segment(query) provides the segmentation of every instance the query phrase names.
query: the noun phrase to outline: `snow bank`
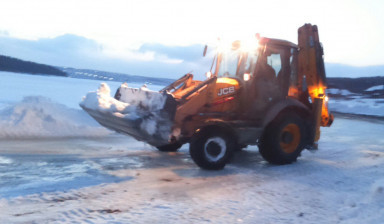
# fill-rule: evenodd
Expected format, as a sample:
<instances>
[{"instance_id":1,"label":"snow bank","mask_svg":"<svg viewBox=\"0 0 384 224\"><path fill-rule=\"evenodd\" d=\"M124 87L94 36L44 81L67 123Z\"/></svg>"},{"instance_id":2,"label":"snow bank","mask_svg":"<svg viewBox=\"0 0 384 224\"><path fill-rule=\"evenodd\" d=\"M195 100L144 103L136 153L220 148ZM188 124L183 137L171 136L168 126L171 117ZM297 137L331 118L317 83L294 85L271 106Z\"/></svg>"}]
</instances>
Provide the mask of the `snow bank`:
<instances>
[{"instance_id":1,"label":"snow bank","mask_svg":"<svg viewBox=\"0 0 384 224\"><path fill-rule=\"evenodd\" d=\"M353 93L347 90L343 89L339 89L329 88L331 89L327 89L326 91L328 94L332 94L337 95L335 94L346 96L353 94Z\"/></svg>"},{"instance_id":2,"label":"snow bank","mask_svg":"<svg viewBox=\"0 0 384 224\"><path fill-rule=\"evenodd\" d=\"M364 91L371 91L384 90L384 85L377 85L379 86L374 86L367 89Z\"/></svg>"},{"instance_id":3,"label":"snow bank","mask_svg":"<svg viewBox=\"0 0 384 224\"><path fill-rule=\"evenodd\" d=\"M155 146L158 141L167 143L170 134L171 126L171 120L161 112L167 100L167 95L157 92L148 90L145 86L138 88L129 88L127 84L123 83L120 87L118 92L119 96L119 100L117 100L111 96L110 88L106 83L102 83L96 92L89 92L83 99L80 105L87 110L91 110L90 115L110 129L132 135L139 140L144 139L151 144ZM147 137L153 137L152 140Z\"/></svg>"},{"instance_id":4,"label":"snow bank","mask_svg":"<svg viewBox=\"0 0 384 224\"><path fill-rule=\"evenodd\" d=\"M41 96L29 96L24 98L21 102L12 104L0 110L0 139L11 138L17 138L15 139L26 138L53 137L76 137L81 136L85 137L100 136L104 136L111 133L106 129L101 127L86 114L82 111L77 109L72 109L60 104L53 102L49 99Z\"/></svg>"},{"instance_id":5,"label":"snow bank","mask_svg":"<svg viewBox=\"0 0 384 224\"><path fill-rule=\"evenodd\" d=\"M331 98L329 102L329 110L343 113L358 114L367 115L380 116L384 116L384 103L379 99L349 99L351 100L335 99Z\"/></svg>"}]
</instances>

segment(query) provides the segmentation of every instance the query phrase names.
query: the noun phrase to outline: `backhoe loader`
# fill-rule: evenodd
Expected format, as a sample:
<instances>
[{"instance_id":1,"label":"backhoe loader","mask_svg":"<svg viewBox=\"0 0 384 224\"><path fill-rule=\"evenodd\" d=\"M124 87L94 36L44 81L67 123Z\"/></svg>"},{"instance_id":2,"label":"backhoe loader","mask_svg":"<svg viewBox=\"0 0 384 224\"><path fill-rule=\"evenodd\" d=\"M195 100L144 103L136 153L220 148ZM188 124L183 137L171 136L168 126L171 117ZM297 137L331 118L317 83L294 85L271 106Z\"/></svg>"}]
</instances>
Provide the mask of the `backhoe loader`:
<instances>
[{"instance_id":1,"label":"backhoe loader","mask_svg":"<svg viewBox=\"0 0 384 224\"><path fill-rule=\"evenodd\" d=\"M79 105L102 125L115 131L127 134L156 147L161 151L177 151L184 143L189 143L190 156L197 165L204 169L222 169L231 159L233 152L249 145L257 145L263 158L272 164L286 164L295 162L303 149L316 149L320 134L320 126L331 126L334 117L329 113L327 103L328 99L325 92L326 84L322 45L319 41L317 25L306 24L298 29L298 45L284 40L262 37L256 35L251 45L236 41L229 46L218 48L205 81L194 80L192 74L187 74L158 92L150 91L145 88L135 89L123 84L113 97L100 90L87 95Z\"/></svg>"}]
</instances>

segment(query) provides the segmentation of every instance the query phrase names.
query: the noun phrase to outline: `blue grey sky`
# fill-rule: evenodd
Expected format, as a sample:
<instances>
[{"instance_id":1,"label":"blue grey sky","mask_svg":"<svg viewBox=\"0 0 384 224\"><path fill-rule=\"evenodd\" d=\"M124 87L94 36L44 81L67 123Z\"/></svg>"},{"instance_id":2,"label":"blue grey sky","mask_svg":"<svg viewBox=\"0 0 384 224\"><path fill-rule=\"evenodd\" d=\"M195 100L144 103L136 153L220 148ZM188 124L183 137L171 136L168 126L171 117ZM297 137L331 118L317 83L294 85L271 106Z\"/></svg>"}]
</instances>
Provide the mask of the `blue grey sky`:
<instances>
[{"instance_id":1,"label":"blue grey sky","mask_svg":"<svg viewBox=\"0 0 384 224\"><path fill-rule=\"evenodd\" d=\"M384 10L384 1L374 0L329 0L319 1L297 0L286 1L276 0L265 1L253 0L220 1L216 0L198 0L194 1L174 0L157 1L153 0L65 0L4 0L0 8L0 54L8 55L42 63L80 68L89 68L140 75L161 76L175 78L191 70L202 75L209 67L209 59L200 57L204 45L214 43L218 37L231 40L247 38L259 33L263 36L285 39L297 43L297 28L305 23L318 24L320 37L325 49L325 61L329 63L344 64L352 66L361 66L384 65L384 44L382 40L384 33L384 18L381 14Z\"/></svg>"}]
</instances>

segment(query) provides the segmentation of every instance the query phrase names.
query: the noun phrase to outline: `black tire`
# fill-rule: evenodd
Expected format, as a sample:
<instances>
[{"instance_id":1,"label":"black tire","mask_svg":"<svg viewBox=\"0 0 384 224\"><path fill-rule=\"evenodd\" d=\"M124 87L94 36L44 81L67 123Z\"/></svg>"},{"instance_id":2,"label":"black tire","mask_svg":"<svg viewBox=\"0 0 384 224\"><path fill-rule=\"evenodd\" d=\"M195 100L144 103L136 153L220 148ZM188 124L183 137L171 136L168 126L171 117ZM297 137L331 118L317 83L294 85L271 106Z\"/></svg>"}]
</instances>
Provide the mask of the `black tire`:
<instances>
[{"instance_id":1,"label":"black tire","mask_svg":"<svg viewBox=\"0 0 384 224\"><path fill-rule=\"evenodd\" d=\"M192 139L190 143L190 155L193 160L200 168L210 170L219 170L224 168L231 158L236 145L235 146L234 138L230 134L225 132L221 129L212 127L201 131L195 135Z\"/></svg>"},{"instance_id":2,"label":"black tire","mask_svg":"<svg viewBox=\"0 0 384 224\"><path fill-rule=\"evenodd\" d=\"M306 143L306 134L307 136L306 126L304 120L295 113L293 112L287 111L282 113L273 121L267 126L261 139L259 147L260 154L270 163L280 165L284 164L288 164L296 161L301 152L304 148Z\"/></svg>"},{"instance_id":3,"label":"black tire","mask_svg":"<svg viewBox=\"0 0 384 224\"><path fill-rule=\"evenodd\" d=\"M173 144L163 145L165 146L160 146L156 147L159 151L164 152L174 152L178 151L179 147L180 149L182 145L181 143L171 143Z\"/></svg>"}]
</instances>

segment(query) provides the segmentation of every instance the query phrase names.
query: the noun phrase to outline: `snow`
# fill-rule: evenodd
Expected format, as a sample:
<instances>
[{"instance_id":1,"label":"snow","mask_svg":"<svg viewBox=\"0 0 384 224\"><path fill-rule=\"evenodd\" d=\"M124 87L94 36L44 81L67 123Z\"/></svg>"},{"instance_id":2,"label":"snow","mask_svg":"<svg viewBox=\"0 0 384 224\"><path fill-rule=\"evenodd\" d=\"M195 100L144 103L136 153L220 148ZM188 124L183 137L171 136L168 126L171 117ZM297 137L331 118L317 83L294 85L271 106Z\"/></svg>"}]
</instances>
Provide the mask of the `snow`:
<instances>
[{"instance_id":1,"label":"snow","mask_svg":"<svg viewBox=\"0 0 384 224\"><path fill-rule=\"evenodd\" d=\"M334 97L335 96L329 96L329 107L330 111L335 112L354 114L365 115L380 116L384 116L384 99L378 98L373 98L368 95L361 95L353 93L347 90L341 89L335 89L331 88L326 90L328 94L337 95L341 95L342 97L338 96ZM376 86L368 89L365 91L370 91L379 90L383 86Z\"/></svg>"},{"instance_id":2,"label":"snow","mask_svg":"<svg viewBox=\"0 0 384 224\"><path fill-rule=\"evenodd\" d=\"M104 112L108 112L112 113L119 112L123 112L127 109L131 111L135 111L137 109L135 108L127 108L129 104L117 100L110 96L110 87L105 83L101 83L100 86L96 92L89 92L82 100L80 104L86 107L87 108L95 110L100 110Z\"/></svg>"},{"instance_id":3,"label":"snow","mask_svg":"<svg viewBox=\"0 0 384 224\"><path fill-rule=\"evenodd\" d=\"M329 110L344 113L356 114L367 115L380 116L384 116L384 100L382 99L364 99L357 97L358 98L348 99L338 99L330 98L329 103Z\"/></svg>"},{"instance_id":4,"label":"snow","mask_svg":"<svg viewBox=\"0 0 384 224\"><path fill-rule=\"evenodd\" d=\"M5 139L14 138L18 139L23 138L61 137L91 137L104 136L109 134L111 132L101 127L92 119L84 113L79 110L73 109L54 102L44 97L30 96L25 98L19 103L13 104L0 110L0 139Z\"/></svg>"},{"instance_id":5,"label":"snow","mask_svg":"<svg viewBox=\"0 0 384 224\"><path fill-rule=\"evenodd\" d=\"M384 90L384 85L377 85L379 86L374 86L367 89L364 91L371 91Z\"/></svg>"},{"instance_id":6,"label":"snow","mask_svg":"<svg viewBox=\"0 0 384 224\"><path fill-rule=\"evenodd\" d=\"M337 95L336 94L345 96L352 95L353 93L347 90L343 89L339 89L329 88L331 89L327 89L326 92L329 94L333 94Z\"/></svg>"},{"instance_id":7,"label":"snow","mask_svg":"<svg viewBox=\"0 0 384 224\"><path fill-rule=\"evenodd\" d=\"M144 85L141 89L135 88L129 88L127 83L123 83L119 88L120 99L118 100L111 96L110 88L107 83L102 83L96 92L90 92L85 96L80 104L86 109L91 109L93 112L96 111L109 119L119 120L118 128L124 121L126 127L132 125L131 129L135 129L134 131L137 135L136 122L140 122L139 127L142 131L151 136L153 136L158 133L161 133L162 137L162 142L167 142L171 132L170 121L161 114L161 110L164 106L166 101L166 94L161 93L149 90ZM107 127L113 129L113 126ZM120 132L119 128L115 130ZM141 135L146 136L142 132Z\"/></svg>"},{"instance_id":8,"label":"snow","mask_svg":"<svg viewBox=\"0 0 384 224\"><path fill-rule=\"evenodd\" d=\"M120 101L128 103L131 105L139 105L140 103L140 107L147 109L145 110L154 111L163 109L166 99L166 98L164 94L160 94L156 91L149 90L146 85L145 85L140 88L129 88L128 84L127 83L123 83L120 88L120 95L121 93Z\"/></svg>"}]
</instances>

